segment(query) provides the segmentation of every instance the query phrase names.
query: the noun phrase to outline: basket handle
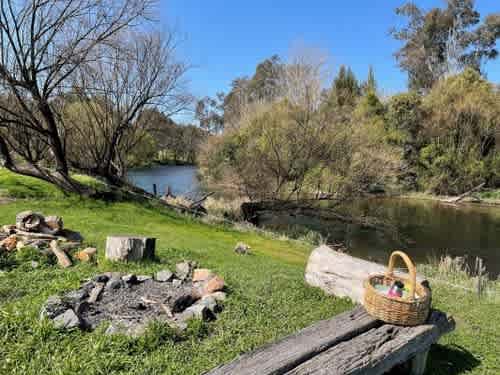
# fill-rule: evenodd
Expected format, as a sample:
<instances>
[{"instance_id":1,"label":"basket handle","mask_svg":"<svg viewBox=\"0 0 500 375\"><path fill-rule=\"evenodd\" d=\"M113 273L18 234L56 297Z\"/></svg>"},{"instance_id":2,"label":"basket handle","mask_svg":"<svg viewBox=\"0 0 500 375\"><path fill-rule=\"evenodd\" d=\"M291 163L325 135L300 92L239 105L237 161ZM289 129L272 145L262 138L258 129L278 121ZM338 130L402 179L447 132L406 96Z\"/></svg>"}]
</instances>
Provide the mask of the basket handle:
<instances>
[{"instance_id":1,"label":"basket handle","mask_svg":"<svg viewBox=\"0 0 500 375\"><path fill-rule=\"evenodd\" d=\"M391 255L389 261L388 270L387 268L386 276L392 277L394 273L395 258L398 256L403 259L409 272L410 279L409 294L412 299L415 299L416 279L416 270L415 266L408 255L401 251L394 251Z\"/></svg>"}]
</instances>

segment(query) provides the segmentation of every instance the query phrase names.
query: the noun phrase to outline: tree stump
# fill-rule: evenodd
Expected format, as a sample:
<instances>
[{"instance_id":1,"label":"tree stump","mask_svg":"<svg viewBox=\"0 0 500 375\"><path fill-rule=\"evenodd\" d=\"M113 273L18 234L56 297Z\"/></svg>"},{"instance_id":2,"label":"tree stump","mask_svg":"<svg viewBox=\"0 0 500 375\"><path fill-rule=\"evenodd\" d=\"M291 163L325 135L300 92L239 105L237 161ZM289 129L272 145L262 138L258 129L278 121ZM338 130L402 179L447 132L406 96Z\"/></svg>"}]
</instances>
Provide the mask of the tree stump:
<instances>
[{"instance_id":1,"label":"tree stump","mask_svg":"<svg viewBox=\"0 0 500 375\"><path fill-rule=\"evenodd\" d=\"M153 259L155 255L155 248L156 238L125 236L109 236L107 238L105 255L106 259L114 261L136 261L144 259Z\"/></svg>"}]
</instances>

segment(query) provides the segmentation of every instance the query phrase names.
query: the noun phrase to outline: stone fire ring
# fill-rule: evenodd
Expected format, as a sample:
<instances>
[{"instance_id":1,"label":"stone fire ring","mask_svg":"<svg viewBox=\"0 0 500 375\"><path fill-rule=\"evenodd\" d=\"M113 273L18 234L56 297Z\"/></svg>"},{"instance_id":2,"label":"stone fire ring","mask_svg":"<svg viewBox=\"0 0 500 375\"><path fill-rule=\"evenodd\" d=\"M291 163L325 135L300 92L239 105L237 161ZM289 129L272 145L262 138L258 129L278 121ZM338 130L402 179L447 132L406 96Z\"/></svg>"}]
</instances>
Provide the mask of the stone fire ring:
<instances>
[{"instance_id":1,"label":"stone fire ring","mask_svg":"<svg viewBox=\"0 0 500 375\"><path fill-rule=\"evenodd\" d=\"M177 263L175 274L167 269L157 272L154 276L129 274L110 272L98 275L82 284L80 288L66 293L61 296L50 296L42 308L40 315L41 319L51 319L56 328L67 330L72 329L93 330L102 323L109 323L106 334L123 334L134 337L141 335L151 321L162 321L179 330L187 329L187 322L191 319L214 320L222 308L221 302L227 298L224 291L224 280L209 269L196 268L193 262Z\"/></svg>"}]
</instances>

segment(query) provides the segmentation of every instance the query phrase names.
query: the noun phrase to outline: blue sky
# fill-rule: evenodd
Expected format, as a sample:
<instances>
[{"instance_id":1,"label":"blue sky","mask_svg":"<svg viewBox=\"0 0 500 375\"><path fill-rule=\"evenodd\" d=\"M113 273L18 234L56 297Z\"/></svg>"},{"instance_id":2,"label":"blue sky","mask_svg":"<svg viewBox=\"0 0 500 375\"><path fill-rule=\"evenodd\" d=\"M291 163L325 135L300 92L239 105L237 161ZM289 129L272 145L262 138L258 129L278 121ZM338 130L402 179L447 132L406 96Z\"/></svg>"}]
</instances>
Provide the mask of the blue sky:
<instances>
[{"instance_id":1,"label":"blue sky","mask_svg":"<svg viewBox=\"0 0 500 375\"><path fill-rule=\"evenodd\" d=\"M237 76L252 75L258 62L274 54L286 57L293 46L299 44L321 49L328 54L331 66L335 69L342 64L350 65L359 78L365 78L370 63L374 68L379 86L386 95L406 89L406 76L397 68L393 55L399 44L387 34L390 27L401 24L402 20L394 14L394 9L402 4L404 0L313 0L307 1L285 0L234 0L230 1L216 0L161 0L159 19L163 26L174 27L182 33L181 54L195 66L189 73L190 86L193 93L198 96L212 95L220 91L227 91L232 80ZM493 0L477 0L476 5L482 16L494 12L500 12L500 2ZM500 58L485 66L489 79L500 83ZM443 5L443 0L415 0L419 7L427 8Z\"/></svg>"}]
</instances>

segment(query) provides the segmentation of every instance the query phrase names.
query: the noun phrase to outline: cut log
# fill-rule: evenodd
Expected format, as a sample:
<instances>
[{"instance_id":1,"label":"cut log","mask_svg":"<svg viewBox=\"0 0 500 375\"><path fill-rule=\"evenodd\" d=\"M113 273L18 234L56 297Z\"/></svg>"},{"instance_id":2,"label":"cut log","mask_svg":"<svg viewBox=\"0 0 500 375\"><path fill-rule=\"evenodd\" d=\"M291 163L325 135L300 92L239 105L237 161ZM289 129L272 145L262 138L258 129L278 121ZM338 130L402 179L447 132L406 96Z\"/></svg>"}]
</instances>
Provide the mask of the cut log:
<instances>
[{"instance_id":1,"label":"cut log","mask_svg":"<svg viewBox=\"0 0 500 375\"><path fill-rule=\"evenodd\" d=\"M287 373L287 375L334 374L379 375L384 374L396 366L402 364L423 353L427 352L432 344L438 341L440 336L454 329L455 323L443 313L438 311L433 311L429 320L426 324L413 327L404 327L385 324L380 327L375 328L348 341L340 343L315 357L303 363ZM419 369L414 367L413 371L421 371L423 364L419 362Z\"/></svg>"},{"instance_id":2,"label":"cut log","mask_svg":"<svg viewBox=\"0 0 500 375\"><path fill-rule=\"evenodd\" d=\"M241 356L231 363L217 367L205 375L224 375L228 374L249 375L260 375L283 374L291 369L339 343L350 339L375 327L379 327L382 323L368 315L363 308L359 307L351 311L339 315L334 318L319 322L295 334L273 343L260 348L255 351Z\"/></svg>"},{"instance_id":3,"label":"cut log","mask_svg":"<svg viewBox=\"0 0 500 375\"><path fill-rule=\"evenodd\" d=\"M45 219L43 215L32 211L23 211L23 212L16 214L16 226L19 230L29 232L38 232L45 223Z\"/></svg>"},{"instance_id":4,"label":"cut log","mask_svg":"<svg viewBox=\"0 0 500 375\"><path fill-rule=\"evenodd\" d=\"M65 252L61 249L60 248L57 242L58 241L53 240L50 244L50 248L51 250L57 258L58 259L58 263L61 267L66 268L70 267L72 264L71 260L69 258Z\"/></svg>"},{"instance_id":5,"label":"cut log","mask_svg":"<svg viewBox=\"0 0 500 375\"><path fill-rule=\"evenodd\" d=\"M312 251L307 264L305 275L305 280L309 285L320 288L328 294L343 297L347 297L358 303L363 303L364 289L363 282L369 275L376 274L385 273L387 267L379 264L353 257L347 254L335 251L327 246L320 246ZM417 275L417 281L429 285L421 275ZM396 272L397 275L402 275L402 272Z\"/></svg>"},{"instance_id":6,"label":"cut log","mask_svg":"<svg viewBox=\"0 0 500 375\"><path fill-rule=\"evenodd\" d=\"M42 233L29 232L21 230L17 229L19 230L16 230L16 234L26 239L30 240L34 239L47 240L59 240L60 238L54 235Z\"/></svg>"},{"instance_id":7,"label":"cut log","mask_svg":"<svg viewBox=\"0 0 500 375\"><path fill-rule=\"evenodd\" d=\"M105 255L107 260L118 261L136 261L144 259L153 259L155 255L155 247L156 239L154 238L123 236L111 236L107 238Z\"/></svg>"},{"instance_id":8,"label":"cut log","mask_svg":"<svg viewBox=\"0 0 500 375\"><path fill-rule=\"evenodd\" d=\"M63 228L63 220L61 217L57 216L47 216L45 219L45 225L41 226L41 232L50 234L54 235L59 233Z\"/></svg>"}]
</instances>

